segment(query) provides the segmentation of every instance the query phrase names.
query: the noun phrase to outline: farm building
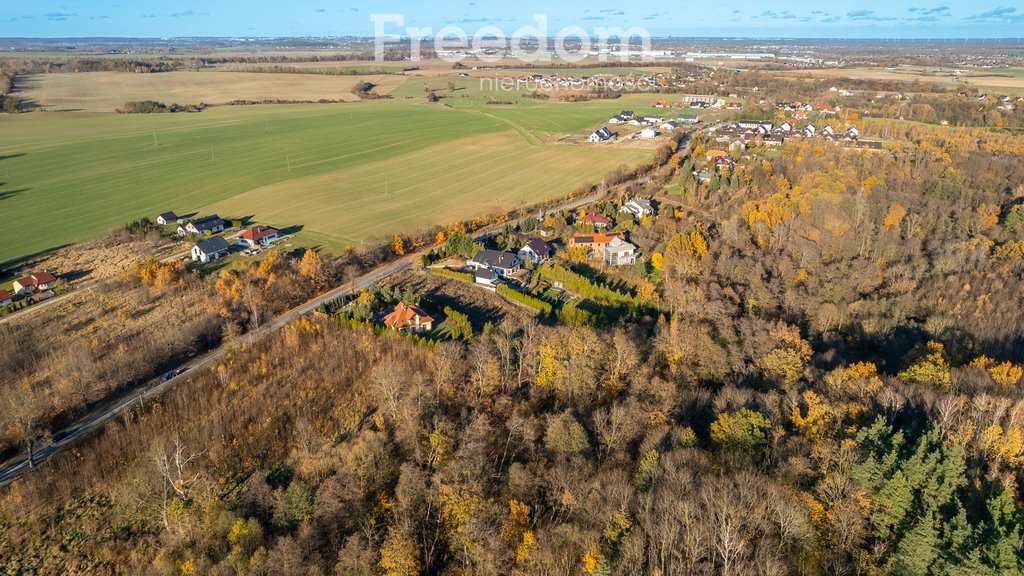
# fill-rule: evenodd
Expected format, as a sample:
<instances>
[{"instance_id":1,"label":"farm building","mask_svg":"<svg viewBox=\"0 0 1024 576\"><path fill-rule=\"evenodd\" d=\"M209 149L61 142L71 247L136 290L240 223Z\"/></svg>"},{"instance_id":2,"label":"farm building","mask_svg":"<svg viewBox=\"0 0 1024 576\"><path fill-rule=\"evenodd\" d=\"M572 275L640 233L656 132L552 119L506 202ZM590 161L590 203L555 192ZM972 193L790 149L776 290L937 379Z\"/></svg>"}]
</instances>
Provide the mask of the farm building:
<instances>
[{"instance_id":1,"label":"farm building","mask_svg":"<svg viewBox=\"0 0 1024 576\"><path fill-rule=\"evenodd\" d=\"M432 329L433 318L417 307L411 306L400 301L395 307L394 311L384 317L384 324L388 327L399 332L420 333L427 332Z\"/></svg>"},{"instance_id":2,"label":"farm building","mask_svg":"<svg viewBox=\"0 0 1024 576\"><path fill-rule=\"evenodd\" d=\"M192 260L206 263L215 261L227 255L230 250L230 247L225 239L221 237L215 237L196 243L193 247L191 253Z\"/></svg>"}]
</instances>

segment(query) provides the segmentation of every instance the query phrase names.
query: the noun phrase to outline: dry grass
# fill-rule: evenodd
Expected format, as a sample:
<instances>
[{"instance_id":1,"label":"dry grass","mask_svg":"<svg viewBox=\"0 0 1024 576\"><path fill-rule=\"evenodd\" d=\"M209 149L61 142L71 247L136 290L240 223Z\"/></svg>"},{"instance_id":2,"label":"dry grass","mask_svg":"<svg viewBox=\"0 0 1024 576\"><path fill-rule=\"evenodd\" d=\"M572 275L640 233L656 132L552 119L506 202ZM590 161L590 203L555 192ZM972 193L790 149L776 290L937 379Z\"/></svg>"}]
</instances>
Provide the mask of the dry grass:
<instances>
[{"instance_id":1,"label":"dry grass","mask_svg":"<svg viewBox=\"0 0 1024 576\"><path fill-rule=\"evenodd\" d=\"M103 112L113 112L129 101L154 100L168 104L221 104L236 100L266 100L313 101L323 99L353 101L358 99L351 91L358 82L365 80L378 85L378 92L387 93L404 83L406 78L398 75L342 76L229 72L173 72L153 74L137 74L110 72L34 75L19 80L18 85L21 96L46 109Z\"/></svg>"}]
</instances>

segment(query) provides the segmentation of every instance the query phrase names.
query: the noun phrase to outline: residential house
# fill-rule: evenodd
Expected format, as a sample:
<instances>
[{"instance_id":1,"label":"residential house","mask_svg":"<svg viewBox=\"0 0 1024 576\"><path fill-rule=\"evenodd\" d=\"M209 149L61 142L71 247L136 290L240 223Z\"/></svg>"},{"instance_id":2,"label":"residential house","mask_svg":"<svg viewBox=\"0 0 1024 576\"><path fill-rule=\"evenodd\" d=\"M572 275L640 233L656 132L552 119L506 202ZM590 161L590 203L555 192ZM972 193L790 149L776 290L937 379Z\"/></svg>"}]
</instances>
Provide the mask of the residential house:
<instances>
[{"instance_id":1,"label":"residential house","mask_svg":"<svg viewBox=\"0 0 1024 576\"><path fill-rule=\"evenodd\" d=\"M822 106L819 109L820 114L827 116L836 116L839 111L838 107Z\"/></svg>"},{"instance_id":2,"label":"residential house","mask_svg":"<svg viewBox=\"0 0 1024 576\"><path fill-rule=\"evenodd\" d=\"M655 138L659 136L659 132L658 132L653 128L646 128L640 132L640 138L651 139Z\"/></svg>"},{"instance_id":3,"label":"residential house","mask_svg":"<svg viewBox=\"0 0 1024 576\"><path fill-rule=\"evenodd\" d=\"M649 199L641 198L635 198L624 204L619 211L623 213L631 213L638 219L647 216L653 215L654 209Z\"/></svg>"},{"instance_id":4,"label":"residential house","mask_svg":"<svg viewBox=\"0 0 1024 576\"><path fill-rule=\"evenodd\" d=\"M619 115L620 116L614 116L607 121L611 124L620 124L628 122L630 118Z\"/></svg>"},{"instance_id":5,"label":"residential house","mask_svg":"<svg viewBox=\"0 0 1024 576\"><path fill-rule=\"evenodd\" d=\"M815 126L812 124L808 124L804 129L802 133L804 137L810 138L814 137L817 131Z\"/></svg>"},{"instance_id":6,"label":"residential house","mask_svg":"<svg viewBox=\"0 0 1024 576\"><path fill-rule=\"evenodd\" d=\"M600 213L594 212L589 212L577 223L585 225L591 225L596 229L601 229L607 227L611 223L609 219Z\"/></svg>"},{"instance_id":7,"label":"residential house","mask_svg":"<svg viewBox=\"0 0 1024 576\"><path fill-rule=\"evenodd\" d=\"M831 138L835 136L835 132L831 125L826 125L821 131L820 136L826 138Z\"/></svg>"},{"instance_id":8,"label":"residential house","mask_svg":"<svg viewBox=\"0 0 1024 576\"><path fill-rule=\"evenodd\" d=\"M635 264L636 260L636 247L620 238L614 238L604 247L604 262L609 265L613 266L630 265Z\"/></svg>"},{"instance_id":9,"label":"residential house","mask_svg":"<svg viewBox=\"0 0 1024 576\"><path fill-rule=\"evenodd\" d=\"M391 329L401 332L416 333L416 334L428 332L432 329L433 318L417 307L411 306L400 301L395 307L394 311L384 317L384 324Z\"/></svg>"},{"instance_id":10,"label":"residential house","mask_svg":"<svg viewBox=\"0 0 1024 576\"><path fill-rule=\"evenodd\" d=\"M645 116L642 121L643 124L650 126L654 126L659 124L663 122L664 118L660 116Z\"/></svg>"},{"instance_id":11,"label":"residential house","mask_svg":"<svg viewBox=\"0 0 1024 576\"><path fill-rule=\"evenodd\" d=\"M177 215L173 212L164 212L166 213L159 214L156 219L157 224L162 225L166 225L176 223L178 219Z\"/></svg>"},{"instance_id":12,"label":"residential house","mask_svg":"<svg viewBox=\"0 0 1024 576\"><path fill-rule=\"evenodd\" d=\"M587 249L590 257L601 257L604 252L604 248L614 239L624 239L624 234L620 232L611 232L613 233L575 234L570 238L568 248L574 248L579 247Z\"/></svg>"},{"instance_id":13,"label":"residential house","mask_svg":"<svg viewBox=\"0 0 1024 576\"><path fill-rule=\"evenodd\" d=\"M681 127L682 123L678 121L667 121L669 122L662 123L659 127L659 129L668 132L670 132Z\"/></svg>"},{"instance_id":14,"label":"residential house","mask_svg":"<svg viewBox=\"0 0 1024 576\"><path fill-rule=\"evenodd\" d=\"M6 306L13 303L13 297L14 295L9 292L5 290L0 290L0 307Z\"/></svg>"},{"instance_id":15,"label":"residential house","mask_svg":"<svg viewBox=\"0 0 1024 576\"><path fill-rule=\"evenodd\" d=\"M536 264L540 263L548 259L552 251L551 247L545 242L539 239L532 239L523 246L518 252L519 259L525 263L528 258L531 263Z\"/></svg>"},{"instance_id":16,"label":"residential house","mask_svg":"<svg viewBox=\"0 0 1024 576\"><path fill-rule=\"evenodd\" d=\"M688 114L683 114L678 116L677 121L682 124L686 124L690 125L697 124L700 122L698 115Z\"/></svg>"},{"instance_id":17,"label":"residential house","mask_svg":"<svg viewBox=\"0 0 1024 576\"><path fill-rule=\"evenodd\" d=\"M766 128L770 132L774 124L770 121L764 120L753 120L745 119L740 121L736 124L741 128L746 129L752 129L756 130L760 128Z\"/></svg>"},{"instance_id":18,"label":"residential house","mask_svg":"<svg viewBox=\"0 0 1024 576\"><path fill-rule=\"evenodd\" d=\"M654 108L671 108L671 104L669 102L665 101L658 101L654 104Z\"/></svg>"},{"instance_id":19,"label":"residential house","mask_svg":"<svg viewBox=\"0 0 1024 576\"><path fill-rule=\"evenodd\" d=\"M554 236L556 231L554 227L546 226L538 229L539 235L546 238Z\"/></svg>"},{"instance_id":20,"label":"residential house","mask_svg":"<svg viewBox=\"0 0 1024 576\"><path fill-rule=\"evenodd\" d=\"M609 140L614 136L607 127L603 127L593 133L589 136L588 141L592 143L597 143L604 142Z\"/></svg>"},{"instance_id":21,"label":"residential house","mask_svg":"<svg viewBox=\"0 0 1024 576\"><path fill-rule=\"evenodd\" d=\"M192 260L204 263L213 262L227 255L230 251L230 247L226 240L222 237L215 237L196 243L193 247L191 251Z\"/></svg>"},{"instance_id":22,"label":"residential house","mask_svg":"<svg viewBox=\"0 0 1024 576\"><path fill-rule=\"evenodd\" d=\"M250 248L261 246L267 246L276 240L280 238L280 232L272 227L262 226L255 226L242 233L239 237L239 243Z\"/></svg>"},{"instance_id":23,"label":"residential house","mask_svg":"<svg viewBox=\"0 0 1024 576\"><path fill-rule=\"evenodd\" d=\"M192 220L178 227L178 235L209 235L221 232L225 229L224 221L218 215L212 215L200 219Z\"/></svg>"},{"instance_id":24,"label":"residential house","mask_svg":"<svg viewBox=\"0 0 1024 576\"><path fill-rule=\"evenodd\" d=\"M506 252L502 252L494 250L484 249L478 251L471 259L467 261L467 265L475 270L483 268L492 270L498 274L498 276L503 277L513 274L520 269L522 262L517 255Z\"/></svg>"},{"instance_id":25,"label":"residential house","mask_svg":"<svg viewBox=\"0 0 1024 576\"><path fill-rule=\"evenodd\" d=\"M494 286L499 277L495 271L487 268L481 268L476 270L474 275L475 279L475 283L487 286Z\"/></svg>"},{"instance_id":26,"label":"residential house","mask_svg":"<svg viewBox=\"0 0 1024 576\"><path fill-rule=\"evenodd\" d=\"M27 295L35 293L55 289L57 281L56 277L47 272L37 272L18 279L13 282L13 286L16 295Z\"/></svg>"},{"instance_id":27,"label":"residential house","mask_svg":"<svg viewBox=\"0 0 1024 576\"><path fill-rule=\"evenodd\" d=\"M859 130L855 126L851 126L846 130L845 137L848 140L857 140L860 135Z\"/></svg>"}]
</instances>

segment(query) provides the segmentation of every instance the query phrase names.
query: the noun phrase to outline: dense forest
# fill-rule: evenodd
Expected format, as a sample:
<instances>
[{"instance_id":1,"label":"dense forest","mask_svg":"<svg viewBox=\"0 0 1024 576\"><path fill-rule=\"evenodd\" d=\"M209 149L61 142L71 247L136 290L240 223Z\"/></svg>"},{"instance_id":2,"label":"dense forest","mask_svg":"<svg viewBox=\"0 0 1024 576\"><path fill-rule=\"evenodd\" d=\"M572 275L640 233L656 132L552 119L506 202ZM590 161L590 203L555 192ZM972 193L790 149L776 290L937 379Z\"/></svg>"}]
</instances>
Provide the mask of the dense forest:
<instances>
[{"instance_id":1,"label":"dense forest","mask_svg":"<svg viewBox=\"0 0 1024 576\"><path fill-rule=\"evenodd\" d=\"M1024 140L1006 134L875 120L864 130L890 141L884 153L861 153L810 140L748 154L727 177L706 185L687 176L693 158L673 157L679 169L654 185L663 210L628 227L644 258L632 271L643 311L617 314L609 325L540 315L536 320L508 318L461 339L433 344L326 316L298 321L256 346L231 338L228 358L154 402L127 411L98 435L4 489L0 503L0 572L32 574L74 573L266 575L647 574L807 575L812 574L1019 574L1024 572L1024 510L1019 485L1024 469L1024 403L1021 399L1024 322L1020 284L1024 270ZM208 323L254 322L249 299L300 284L301 263L282 261L221 277L212 290ZM143 266L128 281L140 295L195 290L184 277L146 283Z\"/></svg>"}]
</instances>

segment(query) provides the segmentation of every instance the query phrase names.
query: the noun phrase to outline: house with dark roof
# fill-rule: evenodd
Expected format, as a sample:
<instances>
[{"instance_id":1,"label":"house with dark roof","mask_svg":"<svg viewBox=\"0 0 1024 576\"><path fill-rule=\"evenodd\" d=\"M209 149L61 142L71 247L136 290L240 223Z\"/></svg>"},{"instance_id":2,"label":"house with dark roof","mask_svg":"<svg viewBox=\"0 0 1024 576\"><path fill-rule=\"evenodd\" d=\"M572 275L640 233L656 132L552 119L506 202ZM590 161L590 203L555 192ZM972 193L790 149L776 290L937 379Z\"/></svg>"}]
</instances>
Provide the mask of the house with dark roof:
<instances>
[{"instance_id":1,"label":"house with dark roof","mask_svg":"<svg viewBox=\"0 0 1024 576\"><path fill-rule=\"evenodd\" d=\"M467 265L475 270L486 269L493 270L498 276L503 277L513 274L520 269L522 262L517 255L510 253L487 249L483 249L478 251L471 259L467 261Z\"/></svg>"},{"instance_id":2,"label":"house with dark roof","mask_svg":"<svg viewBox=\"0 0 1024 576\"><path fill-rule=\"evenodd\" d=\"M201 241L195 244L191 251L192 260L204 263L213 262L227 255L230 251L230 247L226 240L222 237L214 237L207 240Z\"/></svg>"},{"instance_id":3,"label":"house with dark roof","mask_svg":"<svg viewBox=\"0 0 1024 576\"><path fill-rule=\"evenodd\" d=\"M37 272L18 279L13 282L13 287L16 295L29 295L35 293L55 289L57 281L56 277L47 272Z\"/></svg>"},{"instance_id":4,"label":"house with dark roof","mask_svg":"<svg viewBox=\"0 0 1024 576\"><path fill-rule=\"evenodd\" d=\"M604 142L610 140L613 136L610 130L606 127L602 127L593 133L589 136L588 141L592 143L597 143Z\"/></svg>"},{"instance_id":5,"label":"house with dark roof","mask_svg":"<svg viewBox=\"0 0 1024 576\"><path fill-rule=\"evenodd\" d=\"M475 283L486 286L493 287L499 278L497 274L494 270L487 268L480 268L475 271L474 275Z\"/></svg>"},{"instance_id":6,"label":"house with dark roof","mask_svg":"<svg viewBox=\"0 0 1024 576\"><path fill-rule=\"evenodd\" d=\"M400 301L395 307L394 311L384 317L384 325L399 332L418 333L429 332L432 328L433 318L418 307L408 305Z\"/></svg>"},{"instance_id":7,"label":"house with dark roof","mask_svg":"<svg viewBox=\"0 0 1024 576\"><path fill-rule=\"evenodd\" d=\"M518 252L518 256L524 263L528 258L531 263L536 264L543 262L549 258L552 251L551 247L545 242L539 239L530 239Z\"/></svg>"},{"instance_id":8,"label":"house with dark roof","mask_svg":"<svg viewBox=\"0 0 1024 576\"><path fill-rule=\"evenodd\" d=\"M178 217L174 212L166 212L158 215L156 219L157 224L162 225L166 225L174 223L177 223Z\"/></svg>"},{"instance_id":9,"label":"house with dark roof","mask_svg":"<svg viewBox=\"0 0 1024 576\"><path fill-rule=\"evenodd\" d=\"M276 229L266 226L255 226L242 233L239 237L239 243L250 248L261 246L267 246L280 238L280 232Z\"/></svg>"},{"instance_id":10,"label":"house with dark roof","mask_svg":"<svg viewBox=\"0 0 1024 576\"><path fill-rule=\"evenodd\" d=\"M210 235L221 232L225 229L224 221L218 215L212 215L203 218L189 221L184 224L179 226L177 231L179 235Z\"/></svg>"}]
</instances>

